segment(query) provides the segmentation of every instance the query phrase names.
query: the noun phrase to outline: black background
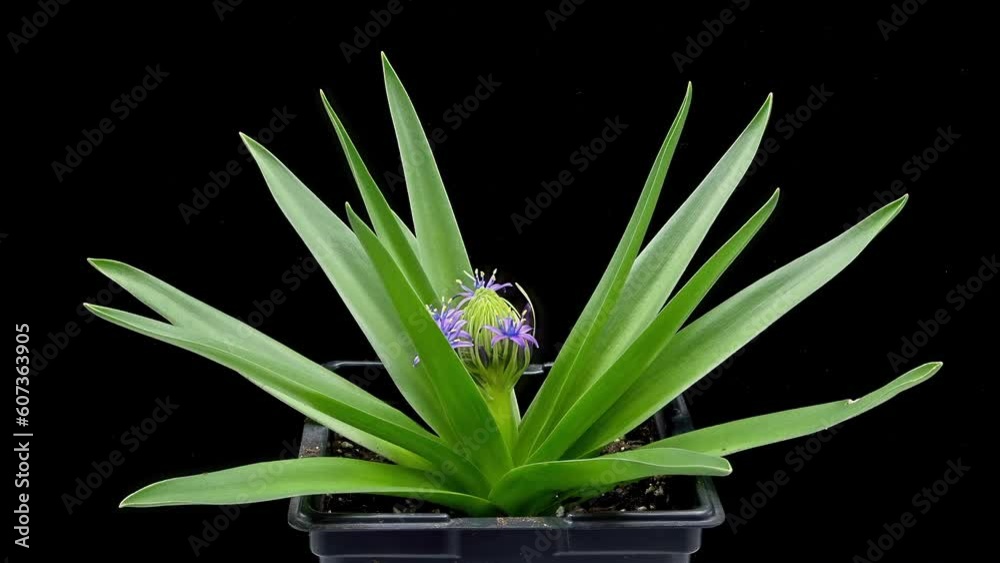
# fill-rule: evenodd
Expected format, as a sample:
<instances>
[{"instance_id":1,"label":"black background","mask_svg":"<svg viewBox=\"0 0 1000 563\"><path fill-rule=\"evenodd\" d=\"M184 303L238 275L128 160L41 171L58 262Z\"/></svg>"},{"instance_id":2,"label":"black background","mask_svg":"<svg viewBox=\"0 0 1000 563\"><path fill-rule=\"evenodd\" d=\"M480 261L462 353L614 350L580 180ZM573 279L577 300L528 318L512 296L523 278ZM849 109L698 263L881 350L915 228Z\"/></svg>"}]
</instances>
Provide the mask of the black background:
<instances>
[{"instance_id":1,"label":"black background","mask_svg":"<svg viewBox=\"0 0 1000 563\"><path fill-rule=\"evenodd\" d=\"M545 11L560 9L555 0L525 8L411 1L348 61L342 49L386 2L332 7L280 3L240 5L220 16L210 1L180 6L70 2L15 53L8 44L7 165L25 176L6 182L2 254L8 289L5 312L30 326L36 347L63 338L65 347L33 375L32 555L89 556L112 560L193 560L189 543L220 510L212 507L125 511L115 508L124 495L156 479L278 458L300 430L302 417L210 362L78 314L79 303L96 300L108 283L85 263L86 256L116 258L145 269L229 313L245 318L277 288L286 296L260 329L316 360L371 358L371 352L329 283L318 273L292 292L284 277L307 253L276 206L255 168L238 153L238 130L257 136L277 108L295 116L268 146L339 214L344 200L362 206L316 91L326 90L377 178L399 163L383 91L379 51L388 53L429 130L442 127L448 139L434 149L475 266L499 269L528 287L542 312L543 354L551 360L607 264L689 79L695 89L692 109L650 233L684 200L772 91L776 99L768 134L780 147L733 196L695 261L706 258L780 185L783 198L768 225L709 297L702 310L839 233L898 179L912 196L907 208L851 267L752 343L691 407L699 425L865 393L894 377L888 356L941 308L951 318L904 367L941 359L947 365L936 378L842 428L799 472L785 458L803 439L733 456L734 475L716 481L726 507L733 512L779 469L791 472L790 481L735 533L728 524L707 532L699 563L741 560L769 553L772 561L849 561L913 506L912 497L944 476L949 459L973 468L885 554L883 561L952 561L966 559L987 543L987 430L995 342L996 283L989 281L960 309L948 295L995 255L992 161L983 158L987 67L975 59L987 37L987 16L966 3L929 0L885 39L877 23L893 16L893 3L663 3L585 2L553 27ZM208 562L247 557L308 561L307 538L284 525L286 502L248 506L200 556ZM62 497L121 445L120 436L166 398L181 406L92 495L68 515ZM575 181L520 233L510 218L564 169ZM60 182L51 167L106 116L116 128ZM179 208L234 158L242 170L203 210L185 220ZM582 172L570 155L617 116L629 128ZM728 6L737 17L680 71L673 57ZM123 121L111 108L112 101L141 83L147 64L169 73ZM917 180L902 167L948 128L961 136ZM447 110L473 93L481 76L501 83L457 129ZM814 86L833 93L790 135L777 121L806 103ZM18 2L4 18L5 31L17 32L39 7L33 2ZM406 196L401 186L387 195L405 217ZM110 306L141 311L132 298L120 293ZM71 321L81 329L67 340L58 335ZM26 560L24 551L12 547L12 561Z\"/></svg>"}]
</instances>

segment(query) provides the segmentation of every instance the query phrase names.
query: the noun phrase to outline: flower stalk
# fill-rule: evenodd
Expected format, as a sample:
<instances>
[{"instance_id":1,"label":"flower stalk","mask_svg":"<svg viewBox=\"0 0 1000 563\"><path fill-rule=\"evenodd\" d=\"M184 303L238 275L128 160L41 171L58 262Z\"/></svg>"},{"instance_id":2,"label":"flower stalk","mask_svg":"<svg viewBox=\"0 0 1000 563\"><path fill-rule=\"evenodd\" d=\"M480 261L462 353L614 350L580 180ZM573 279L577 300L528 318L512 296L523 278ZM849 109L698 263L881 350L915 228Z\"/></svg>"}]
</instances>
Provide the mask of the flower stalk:
<instances>
[{"instance_id":1,"label":"flower stalk","mask_svg":"<svg viewBox=\"0 0 1000 563\"><path fill-rule=\"evenodd\" d=\"M512 283L497 283L495 270L488 278L482 270L467 274L470 281L457 280L462 289L453 299L444 302L439 308L430 308L431 314L481 391L506 445L512 449L516 442L521 415L514 390L515 385L530 364L531 348L539 345L532 332L530 299L527 307L521 311L499 293L511 287Z\"/></svg>"}]
</instances>

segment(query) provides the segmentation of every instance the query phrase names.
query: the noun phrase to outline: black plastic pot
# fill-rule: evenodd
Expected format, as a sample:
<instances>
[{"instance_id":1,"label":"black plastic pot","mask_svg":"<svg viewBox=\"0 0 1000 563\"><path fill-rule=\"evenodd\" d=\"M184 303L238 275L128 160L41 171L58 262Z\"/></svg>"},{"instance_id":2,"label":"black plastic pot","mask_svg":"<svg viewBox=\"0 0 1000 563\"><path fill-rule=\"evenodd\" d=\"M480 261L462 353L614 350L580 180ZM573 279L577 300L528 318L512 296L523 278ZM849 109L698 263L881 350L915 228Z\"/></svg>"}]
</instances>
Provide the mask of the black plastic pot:
<instances>
[{"instance_id":1,"label":"black plastic pot","mask_svg":"<svg viewBox=\"0 0 1000 563\"><path fill-rule=\"evenodd\" d=\"M700 549L702 529L717 526L724 521L725 514L710 478L673 477L671 492L673 503L683 508L668 511L620 512L605 514L568 515L564 517L472 518L430 513L406 514L338 514L320 511L320 496L298 497L291 501L289 523L294 528L309 533L312 550L323 563L364 563L390 561L513 563L556 560L570 562L656 561L663 563L689 563L691 554ZM377 362L334 362L328 367L364 386L382 384L389 379ZM678 398L656 415L657 428L664 437L691 430L690 416L682 398ZM329 455L328 430L309 421L304 428L300 456ZM540 376L548 366L537 366L532 373Z\"/></svg>"}]
</instances>

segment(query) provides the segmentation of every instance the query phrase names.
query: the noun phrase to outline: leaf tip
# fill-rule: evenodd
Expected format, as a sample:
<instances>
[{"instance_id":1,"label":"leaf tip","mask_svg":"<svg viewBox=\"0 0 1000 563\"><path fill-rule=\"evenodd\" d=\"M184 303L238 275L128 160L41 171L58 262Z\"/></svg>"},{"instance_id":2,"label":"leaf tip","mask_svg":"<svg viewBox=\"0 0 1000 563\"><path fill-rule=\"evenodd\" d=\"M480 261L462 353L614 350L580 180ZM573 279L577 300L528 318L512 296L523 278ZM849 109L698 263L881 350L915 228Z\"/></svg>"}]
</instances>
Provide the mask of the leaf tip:
<instances>
[{"instance_id":1,"label":"leaf tip","mask_svg":"<svg viewBox=\"0 0 1000 563\"><path fill-rule=\"evenodd\" d=\"M763 104L759 110L754 120L761 119L766 123L769 119L772 108L773 102L773 91L767 95L767 96Z\"/></svg>"},{"instance_id":2,"label":"leaf tip","mask_svg":"<svg viewBox=\"0 0 1000 563\"><path fill-rule=\"evenodd\" d=\"M101 316L105 314L109 311L113 311L114 310L107 307L92 303L84 302L83 307L92 313L97 316Z\"/></svg>"},{"instance_id":3,"label":"leaf tip","mask_svg":"<svg viewBox=\"0 0 1000 563\"><path fill-rule=\"evenodd\" d=\"M904 194L904 195L886 205L885 208L891 208L895 211L892 212L892 219L904 208L907 203L909 198L909 194Z\"/></svg>"},{"instance_id":4,"label":"leaf tip","mask_svg":"<svg viewBox=\"0 0 1000 563\"><path fill-rule=\"evenodd\" d=\"M369 229L362 219L357 214L353 209L349 202L345 202L345 208L348 218L348 222L353 232L360 238L363 234L367 234Z\"/></svg>"},{"instance_id":5,"label":"leaf tip","mask_svg":"<svg viewBox=\"0 0 1000 563\"><path fill-rule=\"evenodd\" d=\"M733 472L732 466L728 459L722 458L723 463L723 470L722 476L729 475Z\"/></svg>"},{"instance_id":6,"label":"leaf tip","mask_svg":"<svg viewBox=\"0 0 1000 563\"><path fill-rule=\"evenodd\" d=\"M119 503L118 508L130 508L140 506L142 506L142 503L136 500L137 495L141 494L145 488L143 488L128 495Z\"/></svg>"},{"instance_id":7,"label":"leaf tip","mask_svg":"<svg viewBox=\"0 0 1000 563\"><path fill-rule=\"evenodd\" d=\"M256 148L256 143L253 138L239 130L238 134L245 146L252 151Z\"/></svg>"},{"instance_id":8,"label":"leaf tip","mask_svg":"<svg viewBox=\"0 0 1000 563\"><path fill-rule=\"evenodd\" d=\"M87 258L86 261L99 272L108 277L112 277L111 270L116 267L124 267L128 268L127 264L113 259L91 258Z\"/></svg>"}]
</instances>

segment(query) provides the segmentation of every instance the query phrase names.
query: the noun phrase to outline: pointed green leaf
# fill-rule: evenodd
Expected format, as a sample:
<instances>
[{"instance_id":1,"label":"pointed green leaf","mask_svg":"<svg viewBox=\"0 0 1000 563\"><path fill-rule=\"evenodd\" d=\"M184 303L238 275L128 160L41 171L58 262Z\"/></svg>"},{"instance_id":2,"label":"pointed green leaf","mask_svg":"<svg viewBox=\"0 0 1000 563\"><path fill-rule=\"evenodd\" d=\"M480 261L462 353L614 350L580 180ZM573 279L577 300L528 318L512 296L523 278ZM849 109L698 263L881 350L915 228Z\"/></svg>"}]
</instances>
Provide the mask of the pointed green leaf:
<instances>
[{"instance_id":1,"label":"pointed green leaf","mask_svg":"<svg viewBox=\"0 0 1000 563\"><path fill-rule=\"evenodd\" d=\"M509 514L543 514L570 498L586 499L606 491L616 484L661 475L700 475L723 476L731 473L731 465L723 458L680 449L657 448L635 450L584 460L555 461L525 465L513 469L496 484L490 494L490 500Z\"/></svg>"},{"instance_id":2,"label":"pointed green leaf","mask_svg":"<svg viewBox=\"0 0 1000 563\"><path fill-rule=\"evenodd\" d=\"M618 401L593 424L567 455L579 456L598 448L635 427L685 390L799 303L825 284L848 265L901 210L906 200L906 195L884 207L839 236L754 283L707 313L677 334L671 343Z\"/></svg>"},{"instance_id":3,"label":"pointed green leaf","mask_svg":"<svg viewBox=\"0 0 1000 563\"><path fill-rule=\"evenodd\" d=\"M438 296L455 294L457 288L456 281L463 273L472 271L458 225L428 141L414 107L396 73L383 53L382 57L385 82L390 111L398 142L415 229L420 260Z\"/></svg>"},{"instance_id":4,"label":"pointed green leaf","mask_svg":"<svg viewBox=\"0 0 1000 563\"><path fill-rule=\"evenodd\" d=\"M265 351L276 357L284 356L295 369L309 369L316 371L311 361L260 332L194 298L187 295L157 278L127 264L113 260L89 259L90 264L142 302L175 325L218 339L224 339L229 350L242 349L255 349ZM265 391L309 417L364 447L402 465L427 468L430 463L412 453L339 421L298 401L293 397L273 388L264 388ZM357 391L357 387L338 377L331 382L339 387L342 394L349 396ZM367 392L361 394L362 405L366 399Z\"/></svg>"},{"instance_id":5,"label":"pointed green leaf","mask_svg":"<svg viewBox=\"0 0 1000 563\"><path fill-rule=\"evenodd\" d=\"M777 204L779 192L775 191L774 195L707 261L661 312L654 321L625 352L580 398L561 419L542 446L531 456L530 461L544 461L557 459L573 444L595 419L605 413L614 403L642 374L654 359L661 353L707 293L764 224Z\"/></svg>"},{"instance_id":6,"label":"pointed green leaf","mask_svg":"<svg viewBox=\"0 0 1000 563\"><path fill-rule=\"evenodd\" d=\"M497 509L486 499L444 489L429 480L424 472L392 465L351 459L319 457L259 463L221 471L166 480L147 486L122 500L121 507L149 507L187 505L237 505L309 495L363 493L413 498L455 508L474 516L488 516L496 513Z\"/></svg>"},{"instance_id":7,"label":"pointed green leaf","mask_svg":"<svg viewBox=\"0 0 1000 563\"><path fill-rule=\"evenodd\" d=\"M904 374L885 386L859 399L839 401L763 415L696 430L649 444L647 448L669 447L690 449L712 455L726 455L807 435L829 428L877 407L900 393L929 379L942 367L940 361L922 365Z\"/></svg>"},{"instance_id":8,"label":"pointed green leaf","mask_svg":"<svg viewBox=\"0 0 1000 563\"><path fill-rule=\"evenodd\" d=\"M592 376L602 374L652 321L663 307L718 215L752 162L766 129L774 98L770 95L745 129L694 191L659 231L635 261L619 300L612 311L600 341L603 354L596 359ZM590 380L581 382L577 389L581 393L589 387Z\"/></svg>"},{"instance_id":9,"label":"pointed green leaf","mask_svg":"<svg viewBox=\"0 0 1000 563\"><path fill-rule=\"evenodd\" d=\"M445 412L452 432L444 437L457 448L462 448L489 479L497 478L510 468L510 455L480 390L423 304L406 281L404 277L376 236L348 206L347 210L351 225L375 267L401 318L406 319L405 327L417 350L420 359L419 366L426 374L442 404L452 406ZM465 447L470 444L476 444L475 448Z\"/></svg>"},{"instance_id":10,"label":"pointed green leaf","mask_svg":"<svg viewBox=\"0 0 1000 563\"><path fill-rule=\"evenodd\" d=\"M691 87L689 83L681 106L658 153L626 230L597 288L573 328L554 365L523 419L514 459L519 462L527 458L541 442L557 421L556 414L563 411L562 405L567 401L564 395L571 395L579 381L588 381L595 363L604 350L594 342L603 329L609 314L613 309L641 245L689 110L691 99Z\"/></svg>"},{"instance_id":11,"label":"pointed green leaf","mask_svg":"<svg viewBox=\"0 0 1000 563\"><path fill-rule=\"evenodd\" d=\"M343 149L376 232L421 299L426 303L436 303L440 297L434 290L418 258L411 241L410 235L399 217L394 213L373 179L345 128L323 92L319 91L322 101Z\"/></svg>"},{"instance_id":12,"label":"pointed green leaf","mask_svg":"<svg viewBox=\"0 0 1000 563\"><path fill-rule=\"evenodd\" d=\"M239 348L196 332L120 310L88 304L87 308L99 317L138 333L195 353L236 371L265 390L276 389L282 394L278 398L287 397L293 399L287 403L294 408L304 404L311 411L317 411L411 452L433 463L435 468L452 463L457 469L452 476L471 492L479 492L484 485L482 476L475 468L438 439L416 424L402 413L355 387L352 391L341 384L347 382L317 364L311 370L293 367L266 352Z\"/></svg>"},{"instance_id":13,"label":"pointed green leaf","mask_svg":"<svg viewBox=\"0 0 1000 563\"><path fill-rule=\"evenodd\" d=\"M444 410L425 375L413 366L412 361L416 352L389 297L383 289L378 276L351 230L270 152L254 140L243 135L244 141L255 159L277 203L335 287L356 320L381 361L407 401L432 429L440 433L445 424Z\"/></svg>"}]
</instances>

